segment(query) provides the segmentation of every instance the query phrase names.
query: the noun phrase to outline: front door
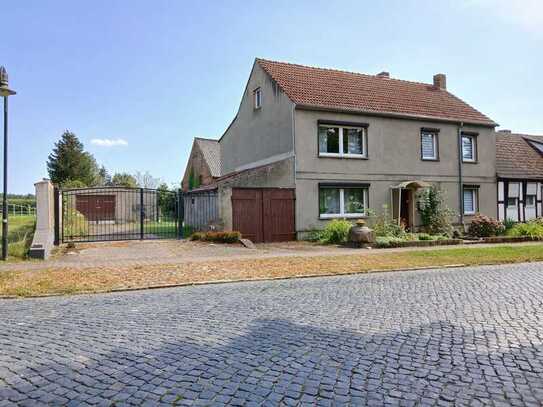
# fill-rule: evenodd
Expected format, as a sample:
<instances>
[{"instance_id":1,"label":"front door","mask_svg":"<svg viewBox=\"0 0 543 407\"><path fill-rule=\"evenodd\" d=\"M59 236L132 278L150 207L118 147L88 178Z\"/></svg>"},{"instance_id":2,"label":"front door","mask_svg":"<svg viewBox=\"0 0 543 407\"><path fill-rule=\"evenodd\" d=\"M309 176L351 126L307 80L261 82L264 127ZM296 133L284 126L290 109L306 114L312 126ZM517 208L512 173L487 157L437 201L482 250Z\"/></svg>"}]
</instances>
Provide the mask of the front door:
<instances>
[{"instance_id":1,"label":"front door","mask_svg":"<svg viewBox=\"0 0 543 407\"><path fill-rule=\"evenodd\" d=\"M400 216L400 221L403 226L407 229L411 229L411 208L412 194L412 190L408 189L401 189Z\"/></svg>"}]
</instances>

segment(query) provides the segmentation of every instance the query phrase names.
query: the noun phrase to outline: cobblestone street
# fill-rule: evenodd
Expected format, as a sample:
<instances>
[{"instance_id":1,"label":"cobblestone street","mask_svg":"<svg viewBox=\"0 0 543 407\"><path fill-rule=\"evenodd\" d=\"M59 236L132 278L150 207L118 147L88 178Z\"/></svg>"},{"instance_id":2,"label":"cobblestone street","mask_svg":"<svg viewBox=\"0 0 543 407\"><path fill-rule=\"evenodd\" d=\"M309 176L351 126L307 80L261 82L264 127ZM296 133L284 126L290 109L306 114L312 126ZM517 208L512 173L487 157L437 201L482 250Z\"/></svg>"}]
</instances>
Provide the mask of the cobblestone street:
<instances>
[{"instance_id":1,"label":"cobblestone street","mask_svg":"<svg viewBox=\"0 0 543 407\"><path fill-rule=\"evenodd\" d=\"M543 396L543 263L387 273L341 277L214 285L124 293L22 300L0 301L0 406L79 405L343 405L524 405L541 405Z\"/></svg>"}]
</instances>

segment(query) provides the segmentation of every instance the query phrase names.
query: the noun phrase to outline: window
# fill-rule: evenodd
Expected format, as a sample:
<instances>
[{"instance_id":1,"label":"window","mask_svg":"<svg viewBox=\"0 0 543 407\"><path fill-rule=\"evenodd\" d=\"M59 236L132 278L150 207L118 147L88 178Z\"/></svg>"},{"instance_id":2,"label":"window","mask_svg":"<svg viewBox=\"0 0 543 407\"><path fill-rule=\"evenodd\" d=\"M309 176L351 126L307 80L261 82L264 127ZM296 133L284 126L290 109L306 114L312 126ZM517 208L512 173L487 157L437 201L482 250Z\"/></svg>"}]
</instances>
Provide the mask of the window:
<instances>
[{"instance_id":1,"label":"window","mask_svg":"<svg viewBox=\"0 0 543 407\"><path fill-rule=\"evenodd\" d=\"M477 192L478 192L477 188L464 187L463 194L463 198L464 214L469 215L475 214L477 211Z\"/></svg>"},{"instance_id":2,"label":"window","mask_svg":"<svg viewBox=\"0 0 543 407\"><path fill-rule=\"evenodd\" d=\"M324 219L342 217L361 217L366 215L367 204L368 200L368 188L350 187L341 188L339 187L321 187L319 191L319 210L320 218Z\"/></svg>"},{"instance_id":3,"label":"window","mask_svg":"<svg viewBox=\"0 0 543 407\"><path fill-rule=\"evenodd\" d=\"M518 198L514 197L509 197L507 201L507 207L512 207L516 208L518 205Z\"/></svg>"},{"instance_id":4,"label":"window","mask_svg":"<svg viewBox=\"0 0 543 407\"><path fill-rule=\"evenodd\" d=\"M367 156L366 137L366 129L361 127L344 127L332 125L319 125L319 156L330 157L364 158Z\"/></svg>"},{"instance_id":5,"label":"window","mask_svg":"<svg viewBox=\"0 0 543 407\"><path fill-rule=\"evenodd\" d=\"M462 157L464 162L476 162L476 137L472 135L467 135L463 134L462 137Z\"/></svg>"},{"instance_id":6,"label":"window","mask_svg":"<svg viewBox=\"0 0 543 407\"><path fill-rule=\"evenodd\" d=\"M258 89L254 90L254 108L257 109L261 108L262 104L262 92L261 88L256 88Z\"/></svg>"},{"instance_id":7,"label":"window","mask_svg":"<svg viewBox=\"0 0 543 407\"><path fill-rule=\"evenodd\" d=\"M423 160L438 160L437 131L432 131L422 130L421 135L421 156Z\"/></svg>"},{"instance_id":8,"label":"window","mask_svg":"<svg viewBox=\"0 0 543 407\"><path fill-rule=\"evenodd\" d=\"M525 206L528 207L535 207L536 199L536 195L526 195L525 200Z\"/></svg>"}]
</instances>

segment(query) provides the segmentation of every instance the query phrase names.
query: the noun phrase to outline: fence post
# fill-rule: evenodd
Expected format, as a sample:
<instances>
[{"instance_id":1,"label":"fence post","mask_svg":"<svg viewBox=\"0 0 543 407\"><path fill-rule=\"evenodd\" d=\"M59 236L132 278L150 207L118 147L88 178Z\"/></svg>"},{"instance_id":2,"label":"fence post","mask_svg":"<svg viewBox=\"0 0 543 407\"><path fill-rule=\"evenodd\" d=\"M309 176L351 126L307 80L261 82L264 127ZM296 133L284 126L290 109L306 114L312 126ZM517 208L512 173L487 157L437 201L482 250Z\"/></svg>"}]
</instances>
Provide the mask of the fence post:
<instances>
[{"instance_id":1,"label":"fence post","mask_svg":"<svg viewBox=\"0 0 543 407\"><path fill-rule=\"evenodd\" d=\"M143 240L144 238L144 219L145 215L144 202L144 189L140 187L140 239Z\"/></svg>"},{"instance_id":2,"label":"fence post","mask_svg":"<svg viewBox=\"0 0 543 407\"><path fill-rule=\"evenodd\" d=\"M58 187L54 187L54 246L58 246L60 242L60 202L59 204L60 198L60 191Z\"/></svg>"},{"instance_id":3,"label":"fence post","mask_svg":"<svg viewBox=\"0 0 543 407\"><path fill-rule=\"evenodd\" d=\"M178 233L178 237L181 239L185 237L184 234L184 230L183 226L184 220L184 201L183 192L180 188L178 191L177 198L178 203L177 207L177 211Z\"/></svg>"}]
</instances>

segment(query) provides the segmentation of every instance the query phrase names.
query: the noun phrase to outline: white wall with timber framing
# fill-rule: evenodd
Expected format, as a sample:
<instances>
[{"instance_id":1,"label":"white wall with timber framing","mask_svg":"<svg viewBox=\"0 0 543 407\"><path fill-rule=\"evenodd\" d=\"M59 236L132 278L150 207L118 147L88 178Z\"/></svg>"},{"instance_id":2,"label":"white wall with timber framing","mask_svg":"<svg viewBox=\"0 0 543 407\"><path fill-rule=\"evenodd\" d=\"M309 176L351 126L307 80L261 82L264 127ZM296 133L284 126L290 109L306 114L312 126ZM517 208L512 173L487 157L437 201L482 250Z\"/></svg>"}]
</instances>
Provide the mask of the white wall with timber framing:
<instances>
[{"instance_id":1,"label":"white wall with timber framing","mask_svg":"<svg viewBox=\"0 0 543 407\"><path fill-rule=\"evenodd\" d=\"M523 179L498 179L498 219L502 221L509 219L518 222L523 222L543 216L543 183L541 180Z\"/></svg>"}]
</instances>

